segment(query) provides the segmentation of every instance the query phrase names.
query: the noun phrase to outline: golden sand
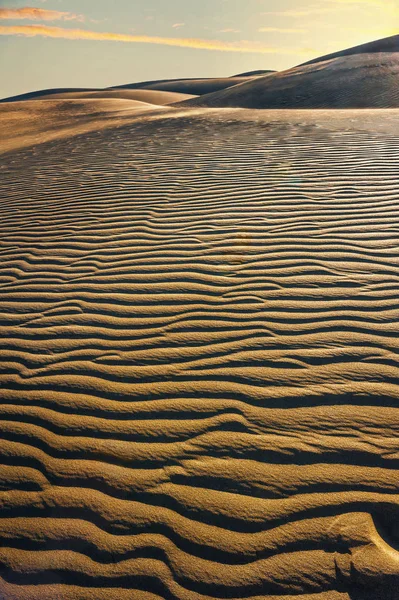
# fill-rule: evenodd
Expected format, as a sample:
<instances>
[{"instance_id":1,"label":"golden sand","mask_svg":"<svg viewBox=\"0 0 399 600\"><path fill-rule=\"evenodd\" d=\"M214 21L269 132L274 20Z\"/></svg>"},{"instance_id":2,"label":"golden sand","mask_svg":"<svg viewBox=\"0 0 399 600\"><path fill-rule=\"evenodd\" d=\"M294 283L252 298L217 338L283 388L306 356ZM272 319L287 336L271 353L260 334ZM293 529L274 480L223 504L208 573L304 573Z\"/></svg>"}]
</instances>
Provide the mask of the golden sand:
<instances>
[{"instance_id":1,"label":"golden sand","mask_svg":"<svg viewBox=\"0 0 399 600\"><path fill-rule=\"evenodd\" d=\"M396 600L399 583L399 544L398 227L399 190L398 111L252 111L162 108L129 104L135 100L40 100L1 106L8 124L13 109L16 144L9 126L7 152L2 158L0 219L0 438L0 597L9 600L207 600L219 598L262 600ZM77 130L76 113L80 114L87 132Z\"/></svg>"}]
</instances>

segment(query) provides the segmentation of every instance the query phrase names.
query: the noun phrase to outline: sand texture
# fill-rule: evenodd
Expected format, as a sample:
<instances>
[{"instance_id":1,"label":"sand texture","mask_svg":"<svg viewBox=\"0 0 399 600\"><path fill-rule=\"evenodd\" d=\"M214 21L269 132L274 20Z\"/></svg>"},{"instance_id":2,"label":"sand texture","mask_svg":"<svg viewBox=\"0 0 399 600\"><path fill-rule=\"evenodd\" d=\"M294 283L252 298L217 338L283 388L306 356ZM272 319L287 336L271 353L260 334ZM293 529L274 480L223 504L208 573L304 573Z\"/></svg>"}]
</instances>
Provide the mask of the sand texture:
<instances>
[{"instance_id":1,"label":"sand texture","mask_svg":"<svg viewBox=\"0 0 399 600\"><path fill-rule=\"evenodd\" d=\"M53 140L69 137L92 131L98 131L133 121L145 112L163 111L164 107L137 100L128 100L121 98L108 98L93 99L83 98L78 100L67 99L61 100L48 99L44 100L40 99L0 103L0 154L14 150L32 146Z\"/></svg>"},{"instance_id":2,"label":"sand texture","mask_svg":"<svg viewBox=\"0 0 399 600\"><path fill-rule=\"evenodd\" d=\"M0 240L0 598L7 600L205 600L221 598L263 600L397 600L399 585L399 464L398 305L399 111L253 111L190 110L145 114L128 124L56 140L4 154L1 167Z\"/></svg>"}]
</instances>

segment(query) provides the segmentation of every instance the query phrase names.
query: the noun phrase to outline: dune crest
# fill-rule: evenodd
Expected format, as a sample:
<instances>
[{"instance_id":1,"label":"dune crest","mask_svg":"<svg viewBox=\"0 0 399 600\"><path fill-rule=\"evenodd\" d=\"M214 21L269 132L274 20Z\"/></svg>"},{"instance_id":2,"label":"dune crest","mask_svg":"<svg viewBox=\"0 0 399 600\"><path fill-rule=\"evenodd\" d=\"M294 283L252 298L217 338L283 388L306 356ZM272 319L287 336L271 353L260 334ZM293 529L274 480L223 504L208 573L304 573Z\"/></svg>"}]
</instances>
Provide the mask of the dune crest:
<instances>
[{"instance_id":1,"label":"dune crest","mask_svg":"<svg viewBox=\"0 0 399 600\"><path fill-rule=\"evenodd\" d=\"M148 104L159 105L166 105L190 99L195 97L194 95L163 91L139 89L135 90L123 89L106 89L92 90L68 89L60 90L54 89L52 90L46 90L25 94L1 100L0 103L33 100L57 100L61 99L68 100L74 100L89 99L93 100L102 99L118 99L131 100Z\"/></svg>"},{"instance_id":2,"label":"dune crest","mask_svg":"<svg viewBox=\"0 0 399 600\"><path fill-rule=\"evenodd\" d=\"M121 85L109 89L140 89L166 91L177 93L196 95L203 95L223 90L238 84L244 83L248 81L252 81L254 77L250 75L214 78L182 79L177 79L150 81Z\"/></svg>"},{"instance_id":3,"label":"dune crest","mask_svg":"<svg viewBox=\"0 0 399 600\"><path fill-rule=\"evenodd\" d=\"M399 36L392 37L321 57L285 71L270 73L262 77L257 77L235 86L199 97L183 103L188 106L219 107L270 108L318 108L333 108L337 109L352 108L399 108Z\"/></svg>"}]
</instances>

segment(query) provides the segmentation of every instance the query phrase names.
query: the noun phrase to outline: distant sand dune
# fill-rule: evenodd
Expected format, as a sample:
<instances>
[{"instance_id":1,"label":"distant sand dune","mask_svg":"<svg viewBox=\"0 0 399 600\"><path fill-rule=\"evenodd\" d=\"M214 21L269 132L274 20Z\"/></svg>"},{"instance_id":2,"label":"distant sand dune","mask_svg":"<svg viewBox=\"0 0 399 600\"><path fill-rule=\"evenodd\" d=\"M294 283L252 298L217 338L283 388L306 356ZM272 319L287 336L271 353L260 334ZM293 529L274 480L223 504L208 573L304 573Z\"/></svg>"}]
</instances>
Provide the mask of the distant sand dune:
<instances>
[{"instance_id":1,"label":"distant sand dune","mask_svg":"<svg viewBox=\"0 0 399 600\"><path fill-rule=\"evenodd\" d=\"M111 127L37 145L3 155L0 214L0 457L0 596L6 600L208 600L218 598L268 600L396 600L399 583L399 462L398 307L399 111L256 111L147 108L124 100L46 101L14 103L15 111L31 109L33 121L18 135L29 137L39 118L62 128L88 111L109 112Z\"/></svg>"},{"instance_id":2,"label":"distant sand dune","mask_svg":"<svg viewBox=\"0 0 399 600\"><path fill-rule=\"evenodd\" d=\"M43 97L49 97L55 94L71 93L72 92L76 93L87 92L93 92L97 91L96 88L53 88L47 89L38 90L16 95L0 99L0 103L9 102L13 102L29 100L39 99Z\"/></svg>"},{"instance_id":3,"label":"distant sand dune","mask_svg":"<svg viewBox=\"0 0 399 600\"><path fill-rule=\"evenodd\" d=\"M232 77L254 77L263 76L270 73L276 72L277 71L269 70L253 70L255 71L251 71L235 75Z\"/></svg>"},{"instance_id":4,"label":"distant sand dune","mask_svg":"<svg viewBox=\"0 0 399 600\"><path fill-rule=\"evenodd\" d=\"M96 100L97 99L124 99L137 101L155 105L164 105L186 100L195 97L194 95L154 90L144 90L140 89L134 90L117 89L91 90L68 90L68 89L60 91L55 89L51 90L44 90L41 92L30 93L5 99L0 102L11 102L31 100L41 100L45 99L50 100L67 99L71 100L88 99Z\"/></svg>"},{"instance_id":5,"label":"distant sand dune","mask_svg":"<svg viewBox=\"0 0 399 600\"><path fill-rule=\"evenodd\" d=\"M303 64L312 64L341 57L358 54L385 53L399 52L399 34L382 39L376 40L339 51L318 57Z\"/></svg>"},{"instance_id":6,"label":"distant sand dune","mask_svg":"<svg viewBox=\"0 0 399 600\"><path fill-rule=\"evenodd\" d=\"M146 90L142 89L132 90L110 90L101 90L93 92L76 92L57 94L52 96L53 99L60 99L64 98L77 99L88 98L86 99L116 98L132 100L154 105L165 105L175 103L197 97L195 95L155 90Z\"/></svg>"},{"instance_id":7,"label":"distant sand dune","mask_svg":"<svg viewBox=\"0 0 399 600\"><path fill-rule=\"evenodd\" d=\"M345 55L322 61L317 61L284 71L253 79L236 86L184 102L183 104L195 106L222 107L271 108L399 108L399 52L376 53Z\"/></svg>"},{"instance_id":8,"label":"distant sand dune","mask_svg":"<svg viewBox=\"0 0 399 600\"><path fill-rule=\"evenodd\" d=\"M165 91L195 95L202 95L211 93L226 89L235 85L254 80L254 75L246 75L244 76L239 76L215 78L164 80L143 82L121 85L111 89L141 89Z\"/></svg>"}]
</instances>

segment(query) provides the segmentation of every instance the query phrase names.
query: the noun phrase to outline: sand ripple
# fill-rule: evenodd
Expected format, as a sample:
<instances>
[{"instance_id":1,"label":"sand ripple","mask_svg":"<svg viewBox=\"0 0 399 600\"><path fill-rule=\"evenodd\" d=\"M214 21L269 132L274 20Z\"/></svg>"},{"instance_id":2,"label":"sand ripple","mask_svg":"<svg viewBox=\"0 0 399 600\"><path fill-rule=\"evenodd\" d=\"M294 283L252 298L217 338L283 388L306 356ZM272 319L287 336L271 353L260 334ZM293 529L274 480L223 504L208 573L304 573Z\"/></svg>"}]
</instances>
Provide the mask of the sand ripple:
<instances>
[{"instance_id":1,"label":"sand ripple","mask_svg":"<svg viewBox=\"0 0 399 600\"><path fill-rule=\"evenodd\" d=\"M396 599L399 582L399 420L398 409L399 163L397 137L378 131L384 111L368 112L368 130L331 125L328 111L309 120L278 118L241 122L236 113L188 112L179 117L161 116L8 154L3 160L0 244L0 331L1 345L0 436L0 596L9 599L201 600L223 598L335 600Z\"/></svg>"}]
</instances>

